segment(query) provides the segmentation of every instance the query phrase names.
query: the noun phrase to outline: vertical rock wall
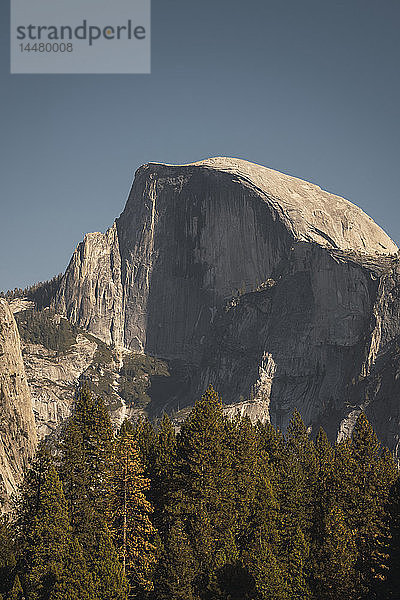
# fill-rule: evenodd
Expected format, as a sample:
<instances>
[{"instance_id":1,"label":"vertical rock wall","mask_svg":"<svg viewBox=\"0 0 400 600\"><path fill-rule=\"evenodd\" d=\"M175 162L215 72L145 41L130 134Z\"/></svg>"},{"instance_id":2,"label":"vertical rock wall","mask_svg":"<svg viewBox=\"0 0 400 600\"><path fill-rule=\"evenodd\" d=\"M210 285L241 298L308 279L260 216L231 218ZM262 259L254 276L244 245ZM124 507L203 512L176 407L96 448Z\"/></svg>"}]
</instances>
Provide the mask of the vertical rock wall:
<instances>
[{"instance_id":1,"label":"vertical rock wall","mask_svg":"<svg viewBox=\"0 0 400 600\"><path fill-rule=\"evenodd\" d=\"M0 298L0 502L3 504L16 492L24 471L33 455L37 444L37 439L30 395L21 354L19 335L13 315L6 301Z\"/></svg>"},{"instance_id":2,"label":"vertical rock wall","mask_svg":"<svg viewBox=\"0 0 400 600\"><path fill-rule=\"evenodd\" d=\"M322 424L332 437L350 428L357 411L367 407L364 394L378 398L371 379L400 332L399 287L386 274L393 266L398 248L374 221L350 202L320 189L315 185L238 159L216 158L189 165L148 164L138 169L125 210L106 234L89 234L77 249L66 272L56 302L56 310L109 343L186 364L191 382L188 404L212 382L221 393L231 414L246 411L254 417L269 418L284 428L295 406L300 410L308 425L316 428ZM391 432L389 445L397 443Z\"/></svg>"},{"instance_id":3,"label":"vertical rock wall","mask_svg":"<svg viewBox=\"0 0 400 600\"><path fill-rule=\"evenodd\" d=\"M117 233L115 223L105 234L99 233L90 233L85 236L83 242L79 244L72 257L61 284L61 288L56 301L56 308L57 312L66 316L72 323L76 323L101 338L107 343L123 344L123 293L121 283L121 261Z\"/></svg>"}]
</instances>

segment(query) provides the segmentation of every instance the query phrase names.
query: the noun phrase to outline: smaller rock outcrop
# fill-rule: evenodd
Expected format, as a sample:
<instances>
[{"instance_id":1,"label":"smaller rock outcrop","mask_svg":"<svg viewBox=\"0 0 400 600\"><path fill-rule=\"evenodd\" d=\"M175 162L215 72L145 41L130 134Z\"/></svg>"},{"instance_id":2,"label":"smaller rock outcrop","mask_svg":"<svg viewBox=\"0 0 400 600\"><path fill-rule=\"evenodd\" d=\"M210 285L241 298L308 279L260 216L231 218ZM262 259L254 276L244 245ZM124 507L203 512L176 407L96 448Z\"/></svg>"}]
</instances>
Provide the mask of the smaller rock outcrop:
<instances>
[{"instance_id":1,"label":"smaller rock outcrop","mask_svg":"<svg viewBox=\"0 0 400 600\"><path fill-rule=\"evenodd\" d=\"M73 323L77 323L86 330L101 338L107 344L114 343L118 345L123 343L123 292L121 282L121 261L116 227L115 223L105 234L97 232L87 234L74 253L67 271L62 281L58 295L59 299L56 305L57 312L64 315Z\"/></svg>"},{"instance_id":2,"label":"smaller rock outcrop","mask_svg":"<svg viewBox=\"0 0 400 600\"><path fill-rule=\"evenodd\" d=\"M7 503L12 494L16 492L24 471L33 455L37 444L37 437L30 395L20 348L20 340L16 324L8 303L0 298L0 503L3 508L7 508Z\"/></svg>"}]
</instances>

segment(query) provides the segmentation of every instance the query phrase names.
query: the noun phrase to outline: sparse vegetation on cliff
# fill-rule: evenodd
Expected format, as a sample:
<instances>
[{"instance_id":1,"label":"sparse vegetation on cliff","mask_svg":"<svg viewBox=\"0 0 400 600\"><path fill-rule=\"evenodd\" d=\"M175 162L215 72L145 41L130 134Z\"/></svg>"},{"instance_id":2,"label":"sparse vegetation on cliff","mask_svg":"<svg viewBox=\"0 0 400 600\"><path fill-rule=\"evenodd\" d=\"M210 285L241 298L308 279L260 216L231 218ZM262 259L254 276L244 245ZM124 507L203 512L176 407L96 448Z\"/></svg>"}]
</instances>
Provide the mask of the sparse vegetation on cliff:
<instances>
[{"instance_id":1,"label":"sparse vegetation on cliff","mask_svg":"<svg viewBox=\"0 0 400 600\"><path fill-rule=\"evenodd\" d=\"M76 336L79 330L72 325L69 321L56 315L53 310L49 309L41 310L29 310L19 312L15 316L21 338L25 343L36 344L40 344L49 349L59 352L66 352L76 341Z\"/></svg>"},{"instance_id":2,"label":"sparse vegetation on cliff","mask_svg":"<svg viewBox=\"0 0 400 600\"><path fill-rule=\"evenodd\" d=\"M46 307L50 307L59 288L62 277L61 273L51 279L43 282L39 282L31 286L24 288L14 288L14 290L9 290L5 292L0 292L0 297L2 297L9 301L18 298L25 298L31 301L35 302L36 308L40 310Z\"/></svg>"},{"instance_id":3,"label":"sparse vegetation on cliff","mask_svg":"<svg viewBox=\"0 0 400 600\"><path fill-rule=\"evenodd\" d=\"M120 372L121 378L119 389L120 394L128 404L133 404L144 407L151 401L148 391L150 386L150 378L156 376L165 377L169 377L169 373L168 366L165 361L150 356L139 354L134 354L125 357L122 368Z\"/></svg>"}]
</instances>

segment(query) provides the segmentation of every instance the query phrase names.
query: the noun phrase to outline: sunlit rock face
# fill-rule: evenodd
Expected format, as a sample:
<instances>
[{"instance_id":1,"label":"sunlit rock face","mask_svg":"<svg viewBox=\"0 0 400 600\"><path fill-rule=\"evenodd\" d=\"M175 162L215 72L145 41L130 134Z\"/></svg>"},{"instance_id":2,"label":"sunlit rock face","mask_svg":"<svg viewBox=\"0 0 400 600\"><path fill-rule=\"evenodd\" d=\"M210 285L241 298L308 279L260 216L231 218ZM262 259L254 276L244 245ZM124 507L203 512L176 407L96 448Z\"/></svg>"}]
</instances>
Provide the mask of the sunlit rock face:
<instances>
[{"instance_id":1,"label":"sunlit rock face","mask_svg":"<svg viewBox=\"0 0 400 600\"><path fill-rule=\"evenodd\" d=\"M115 224L104 234L96 232L87 234L75 251L62 281L61 290L57 299L57 312L64 315L73 323L77 323L107 343L123 344L122 311L122 302L123 292L121 284L121 269L117 230Z\"/></svg>"},{"instance_id":2,"label":"sunlit rock face","mask_svg":"<svg viewBox=\"0 0 400 600\"><path fill-rule=\"evenodd\" d=\"M12 494L16 493L24 471L27 467L35 451L37 440L36 431L30 395L21 354L20 342L18 332L14 318L6 300L0 299L0 459L0 511L7 508L7 504Z\"/></svg>"},{"instance_id":3,"label":"sunlit rock face","mask_svg":"<svg viewBox=\"0 0 400 600\"><path fill-rule=\"evenodd\" d=\"M397 246L360 208L307 182L238 159L216 158L187 165L146 164L138 170L125 210L106 234L89 234L75 252L65 274L56 302L56 310L108 343L185 364L191 392L186 395L187 405L211 383L221 392L228 413L247 412L254 418L269 419L284 428L295 406L300 410L307 424L314 429L322 424L332 437L351 429L354 414L364 407L376 419L388 409L375 409L378 393L372 382L374 370L399 332L396 283L388 283L388 273L397 273ZM395 446L395 433L385 433L388 443ZM363 391L368 388L368 403Z\"/></svg>"}]
</instances>

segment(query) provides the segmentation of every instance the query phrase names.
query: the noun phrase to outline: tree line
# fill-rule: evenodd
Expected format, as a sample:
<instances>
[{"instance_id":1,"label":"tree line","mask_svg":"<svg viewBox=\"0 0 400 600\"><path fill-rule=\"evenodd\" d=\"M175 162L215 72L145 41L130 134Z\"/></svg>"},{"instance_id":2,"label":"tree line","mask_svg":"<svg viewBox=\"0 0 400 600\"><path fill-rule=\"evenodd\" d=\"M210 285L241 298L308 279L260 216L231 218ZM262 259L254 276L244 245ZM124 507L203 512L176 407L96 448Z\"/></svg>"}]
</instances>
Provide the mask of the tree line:
<instances>
[{"instance_id":1,"label":"tree line","mask_svg":"<svg viewBox=\"0 0 400 600\"><path fill-rule=\"evenodd\" d=\"M52 279L34 284L23 289L17 287L12 290L0 291L0 298L3 298L9 301L19 298L25 298L31 301L35 302L35 309L38 310L51 306L58 290L59 290L60 285L63 274L61 273L52 278Z\"/></svg>"},{"instance_id":2,"label":"tree line","mask_svg":"<svg viewBox=\"0 0 400 600\"><path fill-rule=\"evenodd\" d=\"M390 452L380 444L364 413L359 417L351 437L332 446L321 429L314 441L296 411L285 435L268 423L252 424L248 418L226 419L223 414L221 398L210 387L177 432L167 415L154 425L146 420L124 423L115 435L104 403L86 387L78 395L72 416L65 425L54 449L42 442L10 516L0 526L0 599L5 600L342 600L398 599L400 586L400 483L397 467Z\"/></svg>"}]
</instances>

